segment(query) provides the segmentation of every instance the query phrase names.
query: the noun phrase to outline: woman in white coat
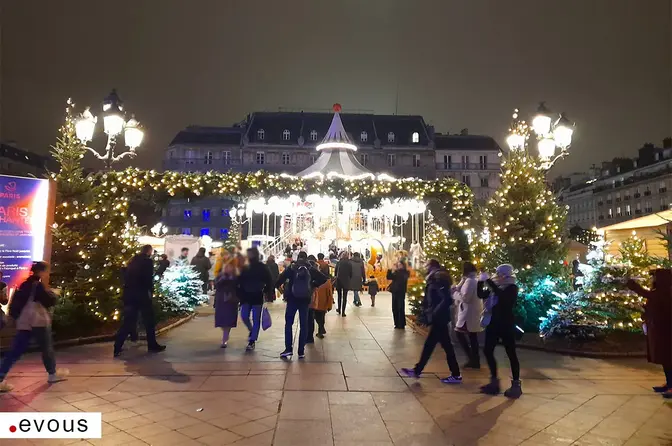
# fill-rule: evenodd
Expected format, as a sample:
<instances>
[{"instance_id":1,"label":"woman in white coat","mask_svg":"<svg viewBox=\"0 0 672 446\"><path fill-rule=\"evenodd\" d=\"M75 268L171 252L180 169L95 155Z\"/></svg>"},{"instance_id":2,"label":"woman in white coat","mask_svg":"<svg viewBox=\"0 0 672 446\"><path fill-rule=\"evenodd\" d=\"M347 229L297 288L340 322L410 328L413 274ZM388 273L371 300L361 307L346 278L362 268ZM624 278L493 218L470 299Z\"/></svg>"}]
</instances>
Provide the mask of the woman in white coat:
<instances>
[{"instance_id":1,"label":"woman in white coat","mask_svg":"<svg viewBox=\"0 0 672 446\"><path fill-rule=\"evenodd\" d=\"M480 369L480 358L478 336L478 332L482 331L480 320L483 309L483 304L477 293L478 289L478 282L476 277L477 271L475 266L471 263L465 262L463 266L463 276L461 280L457 285L453 287L453 297L457 307L458 312L455 327L457 337L468 358L468 362L462 367L476 369Z\"/></svg>"}]
</instances>

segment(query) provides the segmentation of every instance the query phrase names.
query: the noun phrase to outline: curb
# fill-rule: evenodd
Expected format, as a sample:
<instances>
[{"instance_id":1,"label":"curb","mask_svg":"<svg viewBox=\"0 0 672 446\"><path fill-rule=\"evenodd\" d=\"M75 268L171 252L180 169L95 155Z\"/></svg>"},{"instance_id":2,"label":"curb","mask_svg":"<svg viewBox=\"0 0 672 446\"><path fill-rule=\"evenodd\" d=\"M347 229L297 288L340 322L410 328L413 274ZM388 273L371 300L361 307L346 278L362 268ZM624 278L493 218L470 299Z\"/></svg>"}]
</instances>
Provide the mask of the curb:
<instances>
[{"instance_id":1,"label":"curb","mask_svg":"<svg viewBox=\"0 0 672 446\"><path fill-rule=\"evenodd\" d=\"M647 356L646 352L594 352L568 349L552 348L522 343L516 343L516 348L527 350L540 351L544 352L569 356L592 358L646 358ZM428 332L426 328L415 323L414 319L411 319L407 314L406 318L407 324L416 332L424 336L426 336Z\"/></svg>"}]
</instances>

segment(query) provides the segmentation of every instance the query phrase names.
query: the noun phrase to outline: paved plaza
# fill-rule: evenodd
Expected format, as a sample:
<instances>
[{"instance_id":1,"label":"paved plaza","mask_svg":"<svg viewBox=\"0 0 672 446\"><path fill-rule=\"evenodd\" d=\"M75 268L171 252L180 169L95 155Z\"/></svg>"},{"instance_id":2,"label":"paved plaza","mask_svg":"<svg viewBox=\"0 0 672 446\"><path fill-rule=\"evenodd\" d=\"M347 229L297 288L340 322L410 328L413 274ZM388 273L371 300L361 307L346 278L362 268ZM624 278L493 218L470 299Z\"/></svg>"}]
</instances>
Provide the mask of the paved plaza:
<instances>
[{"instance_id":1,"label":"paved plaza","mask_svg":"<svg viewBox=\"0 0 672 446\"><path fill-rule=\"evenodd\" d=\"M650 391L652 385L661 384L661 373L641 359L603 360L570 357L520 350L524 396L516 401L478 394L478 388L489 379L486 369L463 372L464 384L446 387L438 379L449 374L441 350L437 350L421 380L400 378L397 369L415 364L424 338L410 330L393 330L390 298L385 292L377 298L377 307L353 307L344 319L332 312L327 315L327 337L308 347L306 360L282 361L278 356L284 346L284 303L271 304L274 325L261 335L255 352L245 353L245 327L234 329L229 349L219 349L220 334L211 316L200 316L160 338L169 346L165 353L149 356L142 346L130 347L121 359L113 359L111 343L77 347L57 351L59 367L68 367L72 373L68 381L48 386L38 354L31 354L16 366L9 378L16 391L0 396L1 411L90 411L103 413L103 439L88 441L36 440L2 441L2 446L18 444L129 445L343 446L536 445L672 445L672 406ZM508 364L502 350L498 352L503 377L508 376Z\"/></svg>"}]
</instances>

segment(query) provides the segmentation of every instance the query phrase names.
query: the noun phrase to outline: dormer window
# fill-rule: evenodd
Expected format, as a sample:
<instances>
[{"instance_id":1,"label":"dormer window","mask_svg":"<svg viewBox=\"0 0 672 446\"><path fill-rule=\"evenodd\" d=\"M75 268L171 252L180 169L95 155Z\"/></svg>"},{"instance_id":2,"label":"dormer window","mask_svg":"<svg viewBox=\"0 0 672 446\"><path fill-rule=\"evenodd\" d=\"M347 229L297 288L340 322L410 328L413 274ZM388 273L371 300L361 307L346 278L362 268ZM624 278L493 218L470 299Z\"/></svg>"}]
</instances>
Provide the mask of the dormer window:
<instances>
[{"instance_id":1,"label":"dormer window","mask_svg":"<svg viewBox=\"0 0 672 446\"><path fill-rule=\"evenodd\" d=\"M310 133L310 140L313 141L317 141L318 134L316 130L312 130Z\"/></svg>"},{"instance_id":2,"label":"dormer window","mask_svg":"<svg viewBox=\"0 0 672 446\"><path fill-rule=\"evenodd\" d=\"M265 138L265 133L264 129L259 129L257 132L257 139L261 141L263 141Z\"/></svg>"},{"instance_id":3,"label":"dormer window","mask_svg":"<svg viewBox=\"0 0 672 446\"><path fill-rule=\"evenodd\" d=\"M284 141L289 141L291 136L290 130L286 129L284 131L283 129L282 137Z\"/></svg>"},{"instance_id":4,"label":"dormer window","mask_svg":"<svg viewBox=\"0 0 672 446\"><path fill-rule=\"evenodd\" d=\"M360 141L363 142L367 142L368 138L368 133L366 131L362 131L360 134Z\"/></svg>"},{"instance_id":5,"label":"dormer window","mask_svg":"<svg viewBox=\"0 0 672 446\"><path fill-rule=\"evenodd\" d=\"M389 143L394 143L395 141L395 134L393 132L389 132L387 136L388 142Z\"/></svg>"},{"instance_id":6,"label":"dormer window","mask_svg":"<svg viewBox=\"0 0 672 446\"><path fill-rule=\"evenodd\" d=\"M419 133L417 132L413 132L412 137L412 143L419 143Z\"/></svg>"}]
</instances>

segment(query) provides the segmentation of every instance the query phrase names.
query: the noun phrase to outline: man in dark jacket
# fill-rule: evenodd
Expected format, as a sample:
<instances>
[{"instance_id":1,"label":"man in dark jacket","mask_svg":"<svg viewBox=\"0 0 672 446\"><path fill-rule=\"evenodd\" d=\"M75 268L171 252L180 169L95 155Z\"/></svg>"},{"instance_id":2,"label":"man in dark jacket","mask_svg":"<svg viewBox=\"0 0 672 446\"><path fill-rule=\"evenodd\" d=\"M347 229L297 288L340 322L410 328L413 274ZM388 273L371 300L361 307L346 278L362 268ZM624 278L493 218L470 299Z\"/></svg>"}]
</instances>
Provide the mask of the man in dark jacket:
<instances>
[{"instance_id":1,"label":"man in dark jacket","mask_svg":"<svg viewBox=\"0 0 672 446\"><path fill-rule=\"evenodd\" d=\"M170 260L169 262L168 257L166 254L162 254L159 261L158 262L158 267L156 273L156 275L160 278L161 278L170 265Z\"/></svg>"},{"instance_id":2,"label":"man in dark jacket","mask_svg":"<svg viewBox=\"0 0 672 446\"><path fill-rule=\"evenodd\" d=\"M274 254L269 256L266 262L267 267L271 276L271 283L275 284L280 274L278 265L276 262ZM267 289L267 295L266 300L269 302L273 302L276 298L275 292L275 288L276 287L272 286Z\"/></svg>"},{"instance_id":3,"label":"man in dark jacket","mask_svg":"<svg viewBox=\"0 0 672 446\"><path fill-rule=\"evenodd\" d=\"M209 278L209 270L211 269L212 265L209 258L206 255L206 248L201 247L191 261L191 265L199 275L200 280L203 282L202 288L203 290L203 294L207 293Z\"/></svg>"},{"instance_id":4,"label":"man in dark jacket","mask_svg":"<svg viewBox=\"0 0 672 446\"><path fill-rule=\"evenodd\" d=\"M271 275L266 265L261 262L259 252L255 246L247 250L248 263L242 270L238 282L239 292L241 304L241 319L248 329L250 333L246 350L250 351L254 350L259 333L261 324L261 315L264 301L264 297L268 289L272 287ZM250 315L252 315L252 323L250 320Z\"/></svg>"},{"instance_id":5,"label":"man in dark jacket","mask_svg":"<svg viewBox=\"0 0 672 446\"><path fill-rule=\"evenodd\" d=\"M325 283L329 279L308 262L306 253L302 251L298 255L297 261L283 271L274 285L278 288L284 285L284 296L287 302L285 317L285 349L281 354L281 358L290 358L293 354L293 334L292 329L296 313L299 312L299 339L298 354L300 359L305 358L305 346L308 336L308 311L314 289ZM302 282L306 273L310 276L305 278L308 289L304 290L298 290L298 286L303 286ZM301 292L301 296L296 295Z\"/></svg>"},{"instance_id":6,"label":"man in dark jacket","mask_svg":"<svg viewBox=\"0 0 672 446\"><path fill-rule=\"evenodd\" d=\"M141 313L146 333L148 348L149 352L162 352L166 347L157 343L155 331L155 321L153 311L152 302L154 267L151 257L153 250L152 245L144 245L141 250L129 263L125 271L123 294L122 298L124 305L122 320L122 324L116 335L114 349L114 356L118 357L122 351L123 345L128 335L136 329L138 313Z\"/></svg>"},{"instance_id":7,"label":"man in dark jacket","mask_svg":"<svg viewBox=\"0 0 672 446\"><path fill-rule=\"evenodd\" d=\"M353 302L356 307L361 307L361 301L359 293L363 286L366 280L366 268L359 252L355 252L350 260L351 264L351 270L350 289L353 290L354 298Z\"/></svg>"},{"instance_id":8,"label":"man in dark jacket","mask_svg":"<svg viewBox=\"0 0 672 446\"><path fill-rule=\"evenodd\" d=\"M335 270L336 281L335 285L337 292L338 298L337 313L344 317L346 316L347 296L350 287L352 275L352 265L350 261L348 252L344 251L341 255L340 259L336 265Z\"/></svg>"}]
</instances>

